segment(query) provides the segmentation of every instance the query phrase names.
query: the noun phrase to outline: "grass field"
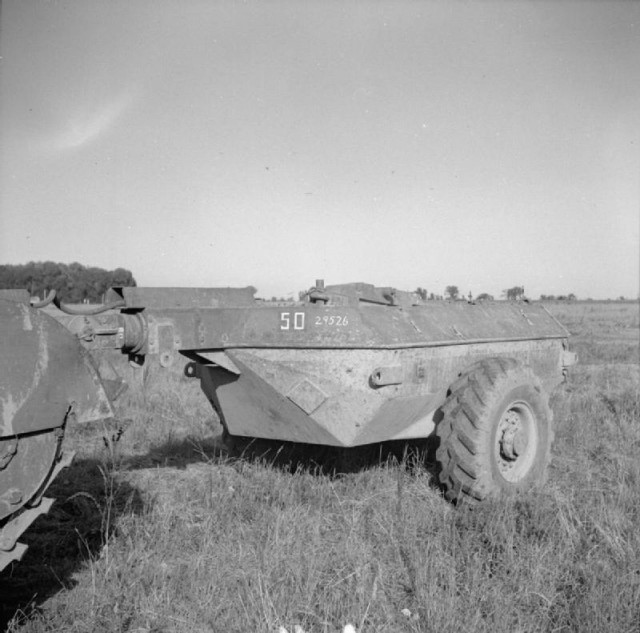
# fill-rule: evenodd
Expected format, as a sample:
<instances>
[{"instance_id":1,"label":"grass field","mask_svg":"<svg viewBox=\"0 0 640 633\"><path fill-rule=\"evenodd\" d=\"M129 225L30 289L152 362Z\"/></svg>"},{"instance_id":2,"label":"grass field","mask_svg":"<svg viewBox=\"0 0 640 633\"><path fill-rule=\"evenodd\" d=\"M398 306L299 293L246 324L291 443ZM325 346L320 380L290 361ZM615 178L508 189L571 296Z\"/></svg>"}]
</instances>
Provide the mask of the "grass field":
<instances>
[{"instance_id":1,"label":"grass field","mask_svg":"<svg viewBox=\"0 0 640 633\"><path fill-rule=\"evenodd\" d=\"M255 632L275 633L279 630L332 633L351 623L358 632L621 632L640 632L640 444L639 307L637 302L547 304L548 309L572 332L571 346L581 359L551 400L557 426L550 478L545 490L514 501L503 500L472 509L451 507L436 488L431 460L418 448L381 447L376 454L361 452L348 472L333 472L330 453L318 462L283 454L232 458L219 448L217 420L196 386L159 376L145 398L132 396L120 405L122 421L116 425L73 429L68 442L78 453L74 463L53 485L50 493L58 499L49 515L38 520L24 538L31 546L22 563L0 577L3 622L8 631Z\"/></svg>"}]
</instances>

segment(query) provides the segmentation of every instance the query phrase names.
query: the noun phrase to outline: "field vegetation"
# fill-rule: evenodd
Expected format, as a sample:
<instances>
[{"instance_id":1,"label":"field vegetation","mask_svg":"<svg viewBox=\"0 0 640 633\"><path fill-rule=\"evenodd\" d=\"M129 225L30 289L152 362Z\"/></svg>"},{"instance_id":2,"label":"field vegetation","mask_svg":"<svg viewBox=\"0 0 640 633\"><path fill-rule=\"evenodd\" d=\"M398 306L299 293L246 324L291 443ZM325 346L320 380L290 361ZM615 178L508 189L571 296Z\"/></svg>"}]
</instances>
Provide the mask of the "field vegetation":
<instances>
[{"instance_id":1,"label":"field vegetation","mask_svg":"<svg viewBox=\"0 0 640 633\"><path fill-rule=\"evenodd\" d=\"M636 632L640 630L640 480L639 303L548 303L547 308L572 332L571 346L581 359L551 399L557 430L549 481L545 489L516 500L504 500L473 508L456 508L446 503L436 485L429 446L380 446L363 451L305 453L261 445L235 457L221 448L217 419L196 387L182 379L159 374L151 379L146 394L132 392L120 405L120 419L113 424L72 429L68 441L77 452L75 463L60 476L49 493L58 499L49 515L38 520L25 537L31 547L22 562L0 577L3 623L12 632L62 631L69 632L277 632L281 627L319 633L339 632L349 622L361 633L404 632Z\"/></svg>"}]
</instances>

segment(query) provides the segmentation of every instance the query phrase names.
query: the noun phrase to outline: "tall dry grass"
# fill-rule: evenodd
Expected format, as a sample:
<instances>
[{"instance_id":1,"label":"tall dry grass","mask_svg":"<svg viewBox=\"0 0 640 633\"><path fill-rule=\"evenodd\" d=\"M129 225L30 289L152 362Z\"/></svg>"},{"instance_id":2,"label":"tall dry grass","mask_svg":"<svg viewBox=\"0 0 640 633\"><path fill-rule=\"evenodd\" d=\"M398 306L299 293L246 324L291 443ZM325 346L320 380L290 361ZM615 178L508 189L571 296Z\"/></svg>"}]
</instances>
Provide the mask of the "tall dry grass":
<instances>
[{"instance_id":1,"label":"tall dry grass","mask_svg":"<svg viewBox=\"0 0 640 633\"><path fill-rule=\"evenodd\" d=\"M72 440L79 454L75 464L55 483L56 506L29 532L30 549L24 562L0 580L0 593L9 631L154 631L273 632L298 625L308 632L339 632L347 621L364 633L396 631L417 632L640 631L640 422L637 303L620 311L582 303L548 306L571 330L583 360L551 399L557 425L550 481L543 492L470 509L455 509L440 497L428 457L416 450L357 454L357 468L336 469L345 459L306 460L284 452L233 458L221 451L216 436L220 427L194 386L159 377L144 398L131 396L123 408L121 425L73 431Z\"/></svg>"}]
</instances>

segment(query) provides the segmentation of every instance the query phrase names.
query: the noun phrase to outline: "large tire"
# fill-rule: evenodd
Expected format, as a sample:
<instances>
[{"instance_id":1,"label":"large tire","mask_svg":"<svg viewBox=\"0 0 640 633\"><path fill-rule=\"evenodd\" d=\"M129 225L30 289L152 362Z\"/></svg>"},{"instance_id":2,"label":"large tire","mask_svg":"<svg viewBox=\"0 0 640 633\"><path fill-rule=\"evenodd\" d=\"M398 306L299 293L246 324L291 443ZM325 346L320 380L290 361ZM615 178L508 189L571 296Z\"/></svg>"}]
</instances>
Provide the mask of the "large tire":
<instances>
[{"instance_id":1,"label":"large tire","mask_svg":"<svg viewBox=\"0 0 640 633\"><path fill-rule=\"evenodd\" d=\"M465 372L452 384L442 409L443 416L436 429L436 434L439 440L436 456L439 469L439 479L447 499L454 502L478 502L487 498L518 494L527 491L544 483L550 458L550 450L553 437L552 416L547 397L539 380L532 371L507 358L491 358L478 362Z\"/></svg>"}]
</instances>

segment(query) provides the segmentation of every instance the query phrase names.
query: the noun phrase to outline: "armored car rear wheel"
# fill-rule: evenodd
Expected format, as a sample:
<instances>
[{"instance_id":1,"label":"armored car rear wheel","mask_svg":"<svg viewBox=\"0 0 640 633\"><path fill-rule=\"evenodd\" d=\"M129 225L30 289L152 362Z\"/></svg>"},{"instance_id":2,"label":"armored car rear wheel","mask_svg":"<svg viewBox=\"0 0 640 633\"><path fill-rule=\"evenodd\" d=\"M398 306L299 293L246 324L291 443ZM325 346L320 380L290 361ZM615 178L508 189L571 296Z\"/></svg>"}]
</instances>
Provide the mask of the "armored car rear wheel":
<instances>
[{"instance_id":1,"label":"armored car rear wheel","mask_svg":"<svg viewBox=\"0 0 640 633\"><path fill-rule=\"evenodd\" d=\"M522 493L542 484L546 478L553 432L551 412L548 405L548 399L538 379L530 369L523 367L511 359L493 358L481 361L460 376L450 389L449 394L442 408L443 416L436 429L439 444L436 453L440 482L448 499L455 502L469 501L476 502L489 497Z\"/></svg>"}]
</instances>

